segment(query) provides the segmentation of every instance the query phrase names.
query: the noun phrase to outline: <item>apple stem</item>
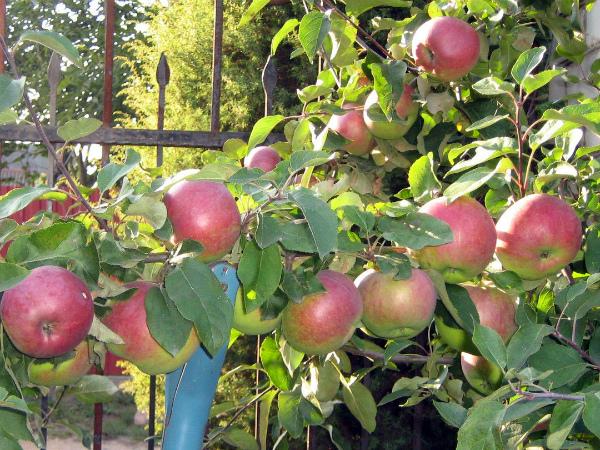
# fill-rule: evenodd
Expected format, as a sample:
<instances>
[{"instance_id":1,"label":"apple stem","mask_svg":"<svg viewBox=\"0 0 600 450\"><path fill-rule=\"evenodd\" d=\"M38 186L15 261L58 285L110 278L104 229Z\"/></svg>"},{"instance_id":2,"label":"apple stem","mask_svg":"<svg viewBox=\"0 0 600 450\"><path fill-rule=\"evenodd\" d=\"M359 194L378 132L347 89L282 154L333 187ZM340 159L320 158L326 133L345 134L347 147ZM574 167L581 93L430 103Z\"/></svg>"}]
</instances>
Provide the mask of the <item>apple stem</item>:
<instances>
[{"instance_id":1,"label":"apple stem","mask_svg":"<svg viewBox=\"0 0 600 450\"><path fill-rule=\"evenodd\" d=\"M50 140L45 131L35 110L28 94L27 89L23 89L23 100L46 149L55 161L56 165L67 181L79 200L92 216L96 218L102 229L109 231L107 223L103 218L97 217L92 207L85 198L67 169ZM8 61L11 68L11 73L15 79L19 79L20 75L14 55L10 50L4 38L0 35L0 46Z\"/></svg>"}]
</instances>

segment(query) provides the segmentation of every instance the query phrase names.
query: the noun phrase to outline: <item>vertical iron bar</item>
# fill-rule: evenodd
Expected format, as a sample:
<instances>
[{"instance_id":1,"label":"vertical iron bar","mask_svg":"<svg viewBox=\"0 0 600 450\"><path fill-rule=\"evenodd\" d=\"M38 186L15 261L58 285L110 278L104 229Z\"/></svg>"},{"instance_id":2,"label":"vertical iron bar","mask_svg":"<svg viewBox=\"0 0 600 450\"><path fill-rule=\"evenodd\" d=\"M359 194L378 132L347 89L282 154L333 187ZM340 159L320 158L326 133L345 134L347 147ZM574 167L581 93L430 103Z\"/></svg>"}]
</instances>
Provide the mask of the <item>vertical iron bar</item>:
<instances>
[{"instance_id":1,"label":"vertical iron bar","mask_svg":"<svg viewBox=\"0 0 600 450\"><path fill-rule=\"evenodd\" d=\"M263 89L265 97L265 116L271 115L273 107L273 95L275 87L277 83L277 72L274 60L270 54L265 65L262 72L262 81Z\"/></svg>"},{"instance_id":2,"label":"vertical iron bar","mask_svg":"<svg viewBox=\"0 0 600 450\"><path fill-rule=\"evenodd\" d=\"M255 395L258 395L260 392L260 356L261 338L260 333L258 336L257 334L256 354L255 389ZM259 440L259 436L260 410L260 402L256 401L255 404L254 430L254 436L257 441Z\"/></svg>"},{"instance_id":3,"label":"vertical iron bar","mask_svg":"<svg viewBox=\"0 0 600 450\"><path fill-rule=\"evenodd\" d=\"M43 422L45 421L48 415L49 411L49 406L48 397L47 395L43 395L41 399L41 414ZM46 450L47 446L47 427L45 424L41 429L43 439L44 447L40 450Z\"/></svg>"},{"instance_id":4,"label":"vertical iron bar","mask_svg":"<svg viewBox=\"0 0 600 450\"><path fill-rule=\"evenodd\" d=\"M166 55L162 52L159 62L156 75L159 88L158 110L157 121L157 130L164 130L164 124L166 100L166 88L170 79L170 70ZM163 164L163 145L157 145L156 162L158 168Z\"/></svg>"},{"instance_id":5,"label":"vertical iron bar","mask_svg":"<svg viewBox=\"0 0 600 450\"><path fill-rule=\"evenodd\" d=\"M58 86L60 82L61 71L60 66L61 59L59 54L53 52L49 63L48 70L49 96L49 108L50 126L56 126L57 122L56 116L57 106L57 102ZM53 156L48 153L48 186L52 187L54 184L54 172L55 168ZM48 210L52 210L52 202L50 199L47 204Z\"/></svg>"},{"instance_id":6,"label":"vertical iron bar","mask_svg":"<svg viewBox=\"0 0 600 450\"><path fill-rule=\"evenodd\" d=\"M218 133L220 130L220 106L221 90L222 68L222 55L223 33L223 0L215 0L214 11L213 51L212 92L211 115L211 124L210 129L211 133Z\"/></svg>"},{"instance_id":7,"label":"vertical iron bar","mask_svg":"<svg viewBox=\"0 0 600 450\"><path fill-rule=\"evenodd\" d=\"M149 420L148 437L149 435L148 444L148 450L154 450L155 446L155 432L156 410L156 375L150 375L149 396Z\"/></svg>"},{"instance_id":8,"label":"vertical iron bar","mask_svg":"<svg viewBox=\"0 0 600 450\"><path fill-rule=\"evenodd\" d=\"M103 99L103 114L102 119L104 127L112 127L113 104L112 99L114 56L115 11L115 0L105 0L105 37L104 76ZM105 144L102 148L102 165L106 165L109 161L110 153L110 146Z\"/></svg>"}]
</instances>

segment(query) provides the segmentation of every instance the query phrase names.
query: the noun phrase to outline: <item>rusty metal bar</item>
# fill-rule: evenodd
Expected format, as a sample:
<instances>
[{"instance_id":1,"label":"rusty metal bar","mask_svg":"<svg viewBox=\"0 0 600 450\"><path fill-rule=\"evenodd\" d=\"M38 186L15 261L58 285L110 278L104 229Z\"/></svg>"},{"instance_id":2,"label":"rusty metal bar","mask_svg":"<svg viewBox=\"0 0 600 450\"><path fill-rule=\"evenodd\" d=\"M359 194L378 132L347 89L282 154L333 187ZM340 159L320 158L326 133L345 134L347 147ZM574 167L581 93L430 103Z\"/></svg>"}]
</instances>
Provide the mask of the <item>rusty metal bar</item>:
<instances>
[{"instance_id":1,"label":"rusty metal bar","mask_svg":"<svg viewBox=\"0 0 600 450\"><path fill-rule=\"evenodd\" d=\"M83 138L73 141L73 143L86 144L146 146L154 146L161 145L165 147L207 148L214 149L222 148L225 141L234 138L248 140L249 132L223 132L215 134L202 131L160 130L107 128L101 128L95 132ZM41 142L41 138L34 126L9 124L0 126L0 141ZM54 127L43 127L51 142L57 144L61 144L65 142L58 136ZM270 143L283 139L283 134L273 133L266 142Z\"/></svg>"},{"instance_id":2,"label":"rusty metal bar","mask_svg":"<svg viewBox=\"0 0 600 450\"><path fill-rule=\"evenodd\" d=\"M114 56L115 11L115 0L105 0L105 35L104 76L103 99L103 114L102 116L103 126L109 128L112 126L113 105L113 78ZM110 155L110 145L104 144L102 150L102 165L108 164Z\"/></svg>"},{"instance_id":3,"label":"rusty metal bar","mask_svg":"<svg viewBox=\"0 0 600 450\"><path fill-rule=\"evenodd\" d=\"M221 91L222 69L223 24L223 0L215 0L214 11L213 49L212 85L211 121L210 131L217 134L220 130L220 105Z\"/></svg>"},{"instance_id":4,"label":"rusty metal bar","mask_svg":"<svg viewBox=\"0 0 600 450\"><path fill-rule=\"evenodd\" d=\"M57 126L56 110L57 112L57 104L58 86L60 82L61 75L61 71L60 67L61 59L60 55L55 52L53 52L51 56L47 72L49 87L49 106L50 126ZM48 154L48 184L51 188L54 184L54 177L55 165L52 155ZM50 211L52 208L52 202L48 200L48 207Z\"/></svg>"},{"instance_id":5,"label":"rusty metal bar","mask_svg":"<svg viewBox=\"0 0 600 450\"><path fill-rule=\"evenodd\" d=\"M157 129L162 131L164 128L165 111L166 101L166 88L170 80L170 70L166 55L162 52L157 69L157 81L159 88L158 110L157 115ZM163 145L158 144L157 147L156 160L158 168L163 164Z\"/></svg>"}]
</instances>

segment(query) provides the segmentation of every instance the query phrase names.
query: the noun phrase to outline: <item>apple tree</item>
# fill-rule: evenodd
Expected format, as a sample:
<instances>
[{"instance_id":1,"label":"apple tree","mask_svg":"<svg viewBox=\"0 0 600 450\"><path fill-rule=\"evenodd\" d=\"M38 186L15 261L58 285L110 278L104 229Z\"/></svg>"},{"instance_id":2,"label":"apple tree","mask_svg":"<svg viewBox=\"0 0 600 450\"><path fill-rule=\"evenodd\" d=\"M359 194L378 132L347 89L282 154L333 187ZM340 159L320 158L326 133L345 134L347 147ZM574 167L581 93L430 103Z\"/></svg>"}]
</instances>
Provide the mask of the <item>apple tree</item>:
<instances>
[{"instance_id":1,"label":"apple tree","mask_svg":"<svg viewBox=\"0 0 600 450\"><path fill-rule=\"evenodd\" d=\"M600 437L600 327L600 253L598 149L586 140L600 133L600 102L579 94L556 99L549 96L552 82L584 83L598 91L598 73L570 73L564 65L580 65L587 54L578 7L570 2L523 2L492 0L444 2L306 0L304 16L288 20L272 39L272 55L285 38L298 47L293 55L320 65L317 80L297 91L302 114L265 116L256 122L247 141L230 140L221 151L204 151L203 165L164 178L158 169L141 167L139 154L130 149L125 161L104 166L97 177L98 202L63 169L64 180L55 188L25 187L0 198L0 243L10 245L0 264L2 364L0 371L0 444L18 449L17 439L40 441L43 422L33 401L51 385L61 385L84 401L103 401L113 388L103 376L85 375L90 364L100 365L107 347L148 373L166 373L182 365L200 345L211 355L241 334L262 335L259 358L233 370L260 371L264 383L236 406L214 405L214 412L231 420L209 432L207 447L222 441L244 448L289 448L311 428L325 429L336 448L351 448L329 420L342 403L369 434L376 429L378 406L393 403L406 409L430 401L444 421L457 429L457 448L594 448ZM29 30L11 47L0 40L13 74L1 76L3 109L7 110L23 100L31 119L44 135L18 68L19 49L25 41L49 46L75 65L81 64L76 50L62 35ZM37 198L57 199L74 197L79 205L65 218L44 212L22 225L8 217ZM232 307L209 267L216 259L234 263L242 286ZM98 122L83 117L58 128L66 144L98 127ZM254 437L235 425L241 411L260 403L259 431ZM384 373L395 382L387 395L376 399L365 381L372 373ZM261 13L269 1L253 0L239 26ZM53 295L48 283L79 287L79 295ZM71 301L95 313L81 320ZM60 273L36 282L43 272ZM282 137L266 146L269 136ZM406 377L407 364L416 368Z\"/></svg>"}]
</instances>

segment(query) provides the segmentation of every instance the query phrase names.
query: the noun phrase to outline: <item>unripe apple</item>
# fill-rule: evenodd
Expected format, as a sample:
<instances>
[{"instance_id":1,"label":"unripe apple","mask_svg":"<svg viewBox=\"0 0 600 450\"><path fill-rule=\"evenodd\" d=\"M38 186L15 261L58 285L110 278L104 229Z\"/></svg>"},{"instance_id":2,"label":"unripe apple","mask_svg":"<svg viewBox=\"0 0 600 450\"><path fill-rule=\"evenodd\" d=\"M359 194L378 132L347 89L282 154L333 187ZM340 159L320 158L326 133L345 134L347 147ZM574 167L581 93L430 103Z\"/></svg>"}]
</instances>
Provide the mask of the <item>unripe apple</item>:
<instances>
[{"instance_id":1,"label":"unripe apple","mask_svg":"<svg viewBox=\"0 0 600 450\"><path fill-rule=\"evenodd\" d=\"M350 109L342 115L333 114L327 126L351 142L342 147L349 153L358 156L367 154L372 150L374 143L372 136L367 127L364 121L362 112L354 109ZM353 108L357 105L347 104L343 108Z\"/></svg>"},{"instance_id":2,"label":"unripe apple","mask_svg":"<svg viewBox=\"0 0 600 450\"><path fill-rule=\"evenodd\" d=\"M16 348L23 353L35 358L51 358L62 355L70 351L83 341L90 329L94 314L92 295L83 281L71 272L61 267L53 266L42 266L32 270L28 276L18 284L4 293L0 307L0 314L4 328Z\"/></svg>"},{"instance_id":3,"label":"unripe apple","mask_svg":"<svg viewBox=\"0 0 600 450\"><path fill-rule=\"evenodd\" d=\"M178 242L187 239L195 240L203 246L203 250L200 255L200 259L204 261L213 261L227 254L234 245L239 237L241 229L241 217L234 198L224 184L210 181L181 181L171 188L164 196L164 201L174 232L173 241Z\"/></svg>"},{"instance_id":4,"label":"unripe apple","mask_svg":"<svg viewBox=\"0 0 600 450\"><path fill-rule=\"evenodd\" d=\"M516 318L516 299L508 294L498 289L490 287L470 286L467 285L463 287L467 290L469 296L473 302L479 315L480 324L496 331L506 343L517 329ZM467 332L462 329L453 327L449 325L447 320L445 323L442 316L436 319L436 327L440 336L445 343L456 350L479 354L470 337Z\"/></svg>"},{"instance_id":5,"label":"unripe apple","mask_svg":"<svg viewBox=\"0 0 600 450\"><path fill-rule=\"evenodd\" d=\"M419 27L413 35L412 46L412 53L416 64L420 68L444 81L451 81L459 79L471 71L477 62L480 54L480 39L475 29L467 23L454 17L437 17L427 21Z\"/></svg>"},{"instance_id":6,"label":"unripe apple","mask_svg":"<svg viewBox=\"0 0 600 450\"><path fill-rule=\"evenodd\" d=\"M257 168L262 169L265 173L273 170L281 160L281 158L275 149L269 146L260 146L251 150L244 159L244 167L249 168Z\"/></svg>"},{"instance_id":7,"label":"unripe apple","mask_svg":"<svg viewBox=\"0 0 600 450\"><path fill-rule=\"evenodd\" d=\"M31 362L28 368L28 373L29 381L34 384L49 387L70 385L75 383L90 371L94 364L95 357L92 346L87 340L83 340L70 354L63 355L65 356L59 360L47 359L37 359Z\"/></svg>"},{"instance_id":8,"label":"unripe apple","mask_svg":"<svg viewBox=\"0 0 600 450\"><path fill-rule=\"evenodd\" d=\"M451 228L454 239L451 243L435 246L426 247L413 253L421 268L432 269L441 272L446 282L455 284L470 280L482 272L492 259L494 252L496 240L496 231L493 220L485 208L474 199L464 196L451 203L444 197L431 200L420 208L420 212L429 214L447 223Z\"/></svg>"},{"instance_id":9,"label":"unripe apple","mask_svg":"<svg viewBox=\"0 0 600 450\"><path fill-rule=\"evenodd\" d=\"M486 395L491 393L497 389L501 384L503 377L502 371L499 367L482 357L463 352L461 355L461 368L466 379L473 388L482 394Z\"/></svg>"},{"instance_id":10,"label":"unripe apple","mask_svg":"<svg viewBox=\"0 0 600 450\"><path fill-rule=\"evenodd\" d=\"M376 137L389 140L398 139L405 135L417 119L419 108L417 103L412 99L413 89L410 85L405 85L401 96L395 107L395 116L392 121L388 120L381 108L378 102L378 93L374 90L370 93L365 102L363 114L363 118L366 125L370 132Z\"/></svg>"},{"instance_id":11,"label":"unripe apple","mask_svg":"<svg viewBox=\"0 0 600 450\"><path fill-rule=\"evenodd\" d=\"M572 207L559 198L545 194L532 194L521 199L507 209L501 216L496 226L498 238L496 248L496 253L504 268L514 272L525 280L537 280L555 274L574 259L580 249L582 240L582 229L580 220Z\"/></svg>"},{"instance_id":12,"label":"unripe apple","mask_svg":"<svg viewBox=\"0 0 600 450\"><path fill-rule=\"evenodd\" d=\"M351 279L345 275L331 270L323 270L317 274L317 278L324 286L325 292L305 296L300 303L290 302L283 312L282 317L282 326L283 334L291 346L297 350L309 354L326 354L340 348L349 340L360 320L363 310L363 306L359 291L354 285Z\"/></svg>"},{"instance_id":13,"label":"unripe apple","mask_svg":"<svg viewBox=\"0 0 600 450\"><path fill-rule=\"evenodd\" d=\"M234 308L233 323L233 327L246 335L260 335L269 333L278 327L281 322L281 314L274 318L268 319L263 319L261 316L261 309L258 308L249 313L245 313L242 295L242 289L239 289L237 294Z\"/></svg>"},{"instance_id":14,"label":"unripe apple","mask_svg":"<svg viewBox=\"0 0 600 450\"><path fill-rule=\"evenodd\" d=\"M417 335L430 324L435 310L437 297L435 288L430 278L423 270L413 269L410 278L403 280L394 280L393 275L381 273L371 269L362 273L355 281L363 301L363 311L362 322L368 331L379 337L388 338L408 338Z\"/></svg>"},{"instance_id":15,"label":"unripe apple","mask_svg":"<svg viewBox=\"0 0 600 450\"><path fill-rule=\"evenodd\" d=\"M108 343L107 347L110 352L133 363L142 371L148 374L162 374L171 372L187 362L199 346L199 341L194 327L190 332L187 342L174 357L157 343L151 335L146 322L145 296L154 285L148 282L135 282L126 286L138 290L127 300L109 302L110 312L102 318L102 322L110 329L122 338L123 344Z\"/></svg>"}]
</instances>

